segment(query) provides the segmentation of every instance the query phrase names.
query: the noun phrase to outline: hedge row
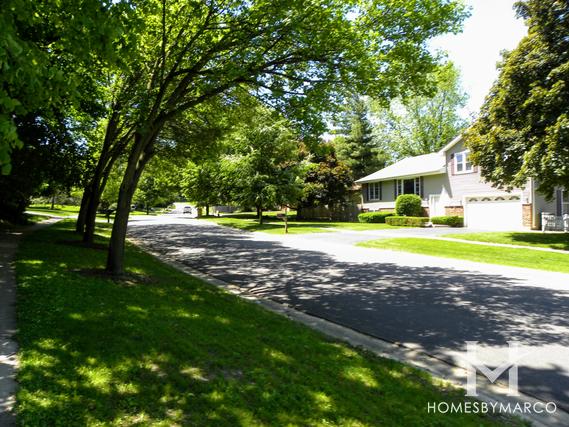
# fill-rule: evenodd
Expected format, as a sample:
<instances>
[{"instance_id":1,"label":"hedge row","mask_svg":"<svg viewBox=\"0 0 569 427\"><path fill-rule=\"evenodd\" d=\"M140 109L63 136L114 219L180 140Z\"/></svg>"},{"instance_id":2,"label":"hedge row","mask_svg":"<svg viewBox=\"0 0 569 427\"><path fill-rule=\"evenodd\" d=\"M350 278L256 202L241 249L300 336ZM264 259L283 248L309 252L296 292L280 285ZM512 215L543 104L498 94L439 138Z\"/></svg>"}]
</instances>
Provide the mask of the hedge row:
<instances>
[{"instance_id":1,"label":"hedge row","mask_svg":"<svg viewBox=\"0 0 569 427\"><path fill-rule=\"evenodd\" d=\"M420 227L424 227L429 221L429 217L423 217L401 216L391 216L386 219L386 223L393 226L399 226Z\"/></svg>"},{"instance_id":2,"label":"hedge row","mask_svg":"<svg viewBox=\"0 0 569 427\"><path fill-rule=\"evenodd\" d=\"M446 225L452 227L463 227L464 225L464 218L459 216L440 216L436 217L432 217L430 221L434 224L441 225Z\"/></svg>"},{"instance_id":3,"label":"hedge row","mask_svg":"<svg viewBox=\"0 0 569 427\"><path fill-rule=\"evenodd\" d=\"M361 223L385 223L387 217L393 216L396 214L390 210L385 212L370 212L362 213L358 215L358 221Z\"/></svg>"}]
</instances>

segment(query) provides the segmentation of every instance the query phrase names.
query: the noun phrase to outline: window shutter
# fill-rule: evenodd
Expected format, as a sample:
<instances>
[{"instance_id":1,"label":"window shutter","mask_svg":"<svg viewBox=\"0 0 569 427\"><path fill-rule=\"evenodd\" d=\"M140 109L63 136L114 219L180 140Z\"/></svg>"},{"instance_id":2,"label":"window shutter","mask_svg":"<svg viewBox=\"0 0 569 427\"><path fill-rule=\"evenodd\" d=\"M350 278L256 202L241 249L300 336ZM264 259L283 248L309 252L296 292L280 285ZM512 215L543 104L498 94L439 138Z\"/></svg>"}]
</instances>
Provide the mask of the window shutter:
<instances>
[{"instance_id":1,"label":"window shutter","mask_svg":"<svg viewBox=\"0 0 569 427\"><path fill-rule=\"evenodd\" d=\"M379 182L379 200L382 200L382 186L383 182L381 182L383 181Z\"/></svg>"},{"instance_id":2,"label":"window shutter","mask_svg":"<svg viewBox=\"0 0 569 427\"><path fill-rule=\"evenodd\" d=\"M557 190L556 191L556 203L557 207L556 208L557 212L556 214L557 216L561 216L563 214L562 207L562 191L563 190L559 189Z\"/></svg>"},{"instance_id":3,"label":"window shutter","mask_svg":"<svg viewBox=\"0 0 569 427\"><path fill-rule=\"evenodd\" d=\"M368 188L368 184L363 184L362 187L362 193L364 202L367 202L369 199Z\"/></svg>"},{"instance_id":4,"label":"window shutter","mask_svg":"<svg viewBox=\"0 0 569 427\"><path fill-rule=\"evenodd\" d=\"M420 197L423 198L424 198L424 177L421 176L420 179Z\"/></svg>"},{"instance_id":5,"label":"window shutter","mask_svg":"<svg viewBox=\"0 0 569 427\"><path fill-rule=\"evenodd\" d=\"M398 182L396 178L394 181L394 198L396 199L398 195Z\"/></svg>"}]
</instances>

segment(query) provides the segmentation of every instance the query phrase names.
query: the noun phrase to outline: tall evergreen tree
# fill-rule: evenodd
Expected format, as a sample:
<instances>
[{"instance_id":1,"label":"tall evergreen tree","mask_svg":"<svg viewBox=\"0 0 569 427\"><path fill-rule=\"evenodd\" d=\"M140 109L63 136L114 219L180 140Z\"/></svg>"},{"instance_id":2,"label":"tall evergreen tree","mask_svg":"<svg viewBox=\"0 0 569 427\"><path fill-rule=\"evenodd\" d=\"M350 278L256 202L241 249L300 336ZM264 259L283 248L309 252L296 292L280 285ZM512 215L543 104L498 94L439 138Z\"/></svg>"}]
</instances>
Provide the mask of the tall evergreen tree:
<instances>
[{"instance_id":1,"label":"tall evergreen tree","mask_svg":"<svg viewBox=\"0 0 569 427\"><path fill-rule=\"evenodd\" d=\"M386 158L383 152L378 146L377 142L373 134L373 126L369 118L369 112L368 105L365 99L358 97L354 97L349 104L345 113L342 118L340 130L342 135L334 139L334 145L336 149L338 159L344 163L350 169L354 179L359 179L385 166Z\"/></svg>"}]
</instances>

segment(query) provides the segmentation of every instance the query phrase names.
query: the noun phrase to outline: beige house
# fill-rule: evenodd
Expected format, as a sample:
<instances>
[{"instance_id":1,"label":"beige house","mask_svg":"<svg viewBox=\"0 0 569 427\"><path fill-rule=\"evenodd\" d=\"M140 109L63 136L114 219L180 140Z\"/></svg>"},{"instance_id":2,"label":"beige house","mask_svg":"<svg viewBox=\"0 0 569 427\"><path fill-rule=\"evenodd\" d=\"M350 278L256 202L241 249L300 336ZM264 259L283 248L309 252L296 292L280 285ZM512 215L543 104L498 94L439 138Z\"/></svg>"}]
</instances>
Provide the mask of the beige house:
<instances>
[{"instance_id":1,"label":"beige house","mask_svg":"<svg viewBox=\"0 0 569 427\"><path fill-rule=\"evenodd\" d=\"M553 200L549 201L537 192L533 180L529 180L526 186L508 191L497 189L483 179L478 168L470 163L468 157L469 152L465 147L460 135L438 152L404 159L355 182L362 185L362 210L375 211L394 210L396 197L401 194L417 194L422 198L425 211L428 216L456 215L464 216L465 226L476 229L514 230L519 229L540 228L541 213L548 212L558 216L569 214L569 195L567 191L558 190Z\"/></svg>"}]
</instances>

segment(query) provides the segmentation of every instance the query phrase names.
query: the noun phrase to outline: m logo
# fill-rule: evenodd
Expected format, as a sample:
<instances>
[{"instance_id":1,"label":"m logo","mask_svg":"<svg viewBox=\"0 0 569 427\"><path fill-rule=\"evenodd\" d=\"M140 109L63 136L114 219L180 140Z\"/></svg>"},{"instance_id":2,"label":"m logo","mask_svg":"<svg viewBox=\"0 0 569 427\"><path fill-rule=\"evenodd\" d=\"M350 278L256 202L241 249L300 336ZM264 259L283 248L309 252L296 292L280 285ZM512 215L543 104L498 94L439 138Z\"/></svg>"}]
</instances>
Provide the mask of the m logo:
<instances>
[{"instance_id":1,"label":"m logo","mask_svg":"<svg viewBox=\"0 0 569 427\"><path fill-rule=\"evenodd\" d=\"M492 370L478 360L477 351L478 353L477 341L466 341L467 347L467 354L466 359L469 365L468 367L466 396L477 397L477 373L483 374L491 383L495 383L500 376L506 371L508 371L508 396L519 396L518 387L518 367L516 363L522 357L519 353L519 346L517 342L511 341L508 342L509 350L509 356L508 361L500 364L499 366Z\"/></svg>"}]
</instances>

